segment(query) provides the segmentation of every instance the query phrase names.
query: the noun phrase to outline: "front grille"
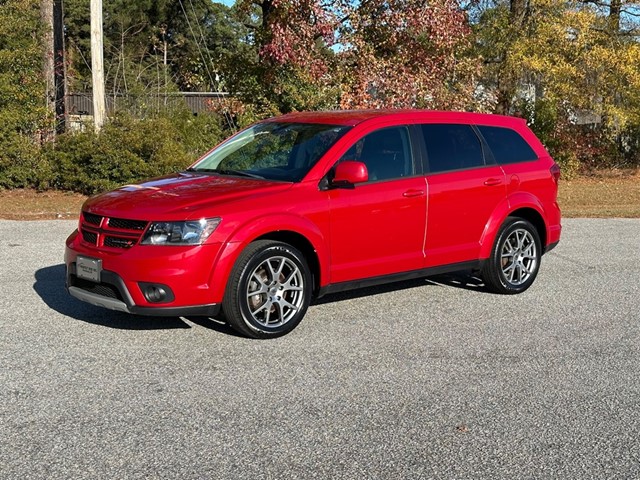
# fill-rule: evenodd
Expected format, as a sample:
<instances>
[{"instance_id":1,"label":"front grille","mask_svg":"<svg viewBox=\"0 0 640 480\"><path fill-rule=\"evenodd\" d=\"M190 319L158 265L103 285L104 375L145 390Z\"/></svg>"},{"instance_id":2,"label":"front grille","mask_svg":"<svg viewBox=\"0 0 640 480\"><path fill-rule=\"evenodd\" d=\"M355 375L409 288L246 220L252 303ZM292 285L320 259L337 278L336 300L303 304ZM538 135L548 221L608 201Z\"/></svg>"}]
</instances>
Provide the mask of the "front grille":
<instances>
[{"instance_id":1,"label":"front grille","mask_svg":"<svg viewBox=\"0 0 640 480\"><path fill-rule=\"evenodd\" d=\"M122 300L122 298L119 292L116 287L110 284L102 283L95 283L73 276L72 281L73 286L77 287L87 292L106 297L115 299Z\"/></svg>"},{"instance_id":2,"label":"front grille","mask_svg":"<svg viewBox=\"0 0 640 480\"><path fill-rule=\"evenodd\" d=\"M92 214L87 212L83 212L83 217L84 221L91 224L96 226L100 226L103 217L98 215Z\"/></svg>"},{"instance_id":3,"label":"front grille","mask_svg":"<svg viewBox=\"0 0 640 480\"><path fill-rule=\"evenodd\" d=\"M80 229L83 241L94 246L121 249L128 249L135 245L139 242L142 233L146 228L149 222L142 220L136 220L106 217L86 212L83 212Z\"/></svg>"},{"instance_id":4,"label":"front grille","mask_svg":"<svg viewBox=\"0 0 640 480\"><path fill-rule=\"evenodd\" d=\"M116 248L130 248L136 244L136 239L127 238L123 238L110 236L106 236L104 240L104 246Z\"/></svg>"},{"instance_id":5,"label":"front grille","mask_svg":"<svg viewBox=\"0 0 640 480\"><path fill-rule=\"evenodd\" d=\"M136 230L141 231L145 229L147 225L147 221L131 220L116 218L109 218L108 222L108 226L116 229L131 230Z\"/></svg>"},{"instance_id":6,"label":"front grille","mask_svg":"<svg viewBox=\"0 0 640 480\"><path fill-rule=\"evenodd\" d=\"M82 229L82 236L85 242L90 243L94 245L97 244L97 240L98 236L97 233L89 231Z\"/></svg>"}]
</instances>

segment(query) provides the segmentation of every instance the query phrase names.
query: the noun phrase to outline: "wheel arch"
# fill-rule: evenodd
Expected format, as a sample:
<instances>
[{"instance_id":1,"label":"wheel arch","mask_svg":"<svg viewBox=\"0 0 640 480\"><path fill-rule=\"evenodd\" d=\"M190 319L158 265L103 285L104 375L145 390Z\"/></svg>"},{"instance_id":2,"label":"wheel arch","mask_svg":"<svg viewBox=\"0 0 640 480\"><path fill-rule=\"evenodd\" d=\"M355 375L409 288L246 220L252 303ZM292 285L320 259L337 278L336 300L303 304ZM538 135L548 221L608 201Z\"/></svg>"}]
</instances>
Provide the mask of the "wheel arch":
<instances>
[{"instance_id":1,"label":"wheel arch","mask_svg":"<svg viewBox=\"0 0 640 480\"><path fill-rule=\"evenodd\" d=\"M244 249L252 242L266 239L288 243L297 249L304 255L313 278L313 291L314 295L328 278L329 268L329 254L326 240L318 226L303 217L285 214L264 216L248 220L235 228L233 232L227 239L211 271L209 283L214 301L222 301L227 284L228 277L235 263Z\"/></svg>"},{"instance_id":2,"label":"wheel arch","mask_svg":"<svg viewBox=\"0 0 640 480\"><path fill-rule=\"evenodd\" d=\"M487 223L481 241L480 258L485 259L489 257L496 237L500 229L507 217L516 217L524 219L528 221L535 227L540 239L543 253L546 247L548 236L548 228L544 218L542 205L536 198L528 195L516 195L506 199L495 209L493 214Z\"/></svg>"},{"instance_id":3,"label":"wheel arch","mask_svg":"<svg viewBox=\"0 0 640 480\"><path fill-rule=\"evenodd\" d=\"M521 218L528 221L535 227L540 239L543 252L546 245L547 239L547 228L544 220L541 214L536 210L529 207L526 207L515 210L508 215L511 217L516 217Z\"/></svg>"},{"instance_id":4,"label":"wheel arch","mask_svg":"<svg viewBox=\"0 0 640 480\"><path fill-rule=\"evenodd\" d=\"M320 263L317 252L313 245L308 238L298 232L290 230L278 230L266 233L252 240L252 242L258 240L270 240L282 242L291 245L302 253L306 260L312 276L313 286L313 296L317 294L320 288L320 278L321 274L320 267Z\"/></svg>"}]
</instances>

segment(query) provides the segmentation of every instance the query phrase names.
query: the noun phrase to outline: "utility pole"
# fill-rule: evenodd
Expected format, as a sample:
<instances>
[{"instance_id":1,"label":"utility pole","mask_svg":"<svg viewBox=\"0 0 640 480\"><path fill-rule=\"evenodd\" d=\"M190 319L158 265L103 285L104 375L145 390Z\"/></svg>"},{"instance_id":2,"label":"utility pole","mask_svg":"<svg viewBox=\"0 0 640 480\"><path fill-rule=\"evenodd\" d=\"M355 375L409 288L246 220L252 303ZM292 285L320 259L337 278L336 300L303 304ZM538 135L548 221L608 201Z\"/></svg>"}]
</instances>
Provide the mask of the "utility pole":
<instances>
[{"instance_id":1,"label":"utility pole","mask_svg":"<svg viewBox=\"0 0 640 480\"><path fill-rule=\"evenodd\" d=\"M104 124L106 115L105 96L103 56L103 29L102 0L91 0L90 4L91 26L91 49L92 69L93 113L95 130L99 131Z\"/></svg>"},{"instance_id":2,"label":"utility pole","mask_svg":"<svg viewBox=\"0 0 640 480\"><path fill-rule=\"evenodd\" d=\"M43 73L45 82L45 92L47 108L51 115L55 118L55 107L54 68L54 40L53 35L54 31L53 18L53 0L41 0L40 7L40 14L42 23L44 27ZM45 141L53 140L54 136L53 130L47 129Z\"/></svg>"},{"instance_id":3,"label":"utility pole","mask_svg":"<svg viewBox=\"0 0 640 480\"><path fill-rule=\"evenodd\" d=\"M65 105L66 89L63 26L63 11L62 0L41 0L40 5L41 20L44 26L43 72L45 81L45 91L47 107L54 122L55 127L47 132L45 140L50 141L54 139L56 133L63 133L65 129L66 111Z\"/></svg>"},{"instance_id":4,"label":"utility pole","mask_svg":"<svg viewBox=\"0 0 640 480\"><path fill-rule=\"evenodd\" d=\"M56 126L56 134L64 133L66 126L66 74L65 53L64 33L63 10L63 0L54 0L53 5L53 27L54 67L55 104Z\"/></svg>"}]
</instances>

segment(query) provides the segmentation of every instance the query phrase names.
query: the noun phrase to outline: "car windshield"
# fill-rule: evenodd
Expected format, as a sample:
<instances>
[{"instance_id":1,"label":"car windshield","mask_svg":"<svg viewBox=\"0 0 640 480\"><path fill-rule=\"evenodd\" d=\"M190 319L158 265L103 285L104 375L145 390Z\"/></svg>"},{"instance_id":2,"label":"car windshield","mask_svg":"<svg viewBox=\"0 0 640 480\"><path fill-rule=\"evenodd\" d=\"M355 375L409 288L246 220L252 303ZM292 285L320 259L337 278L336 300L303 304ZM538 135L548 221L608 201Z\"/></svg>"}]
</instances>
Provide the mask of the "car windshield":
<instances>
[{"instance_id":1,"label":"car windshield","mask_svg":"<svg viewBox=\"0 0 640 480\"><path fill-rule=\"evenodd\" d=\"M292 182L300 181L333 144L350 128L348 127L322 124L309 124L265 122L250 127L231 138L212 151L195 164L188 170L198 172L251 177Z\"/></svg>"}]
</instances>

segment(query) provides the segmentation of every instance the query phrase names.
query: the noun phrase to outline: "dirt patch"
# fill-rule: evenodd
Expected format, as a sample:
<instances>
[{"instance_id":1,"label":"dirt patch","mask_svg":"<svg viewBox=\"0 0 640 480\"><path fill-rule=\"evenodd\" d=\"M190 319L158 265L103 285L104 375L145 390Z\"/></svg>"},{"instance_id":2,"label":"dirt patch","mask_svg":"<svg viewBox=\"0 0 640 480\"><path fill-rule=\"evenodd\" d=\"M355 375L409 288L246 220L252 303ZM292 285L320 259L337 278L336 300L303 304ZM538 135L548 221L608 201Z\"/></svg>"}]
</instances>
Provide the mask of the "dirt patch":
<instances>
[{"instance_id":1,"label":"dirt patch","mask_svg":"<svg viewBox=\"0 0 640 480\"><path fill-rule=\"evenodd\" d=\"M640 218L640 171L612 171L600 172L596 175L587 176L569 180L561 180L559 191L559 203L564 217L617 217Z\"/></svg>"},{"instance_id":2,"label":"dirt patch","mask_svg":"<svg viewBox=\"0 0 640 480\"><path fill-rule=\"evenodd\" d=\"M54 191L38 192L34 190L24 189L18 189L14 190L0 190L0 219L25 220L68 219L78 218L81 206L87 197L83 195L68 192Z\"/></svg>"}]
</instances>

